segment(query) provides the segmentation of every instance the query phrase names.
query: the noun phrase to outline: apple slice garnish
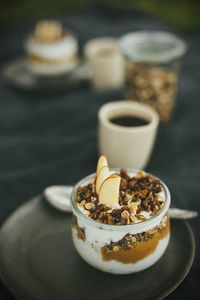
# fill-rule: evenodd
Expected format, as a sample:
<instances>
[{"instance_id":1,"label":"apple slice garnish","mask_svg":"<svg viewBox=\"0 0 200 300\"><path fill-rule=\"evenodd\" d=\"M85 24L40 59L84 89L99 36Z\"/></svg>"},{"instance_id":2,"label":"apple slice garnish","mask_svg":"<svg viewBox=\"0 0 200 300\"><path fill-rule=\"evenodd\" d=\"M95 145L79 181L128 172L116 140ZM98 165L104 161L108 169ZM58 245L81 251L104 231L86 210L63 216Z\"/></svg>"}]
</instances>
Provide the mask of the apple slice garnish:
<instances>
[{"instance_id":1,"label":"apple slice garnish","mask_svg":"<svg viewBox=\"0 0 200 300\"><path fill-rule=\"evenodd\" d=\"M107 160L105 155L101 155L103 156L100 156L98 160L96 174L96 176L97 178L98 174L103 167L108 166Z\"/></svg>"},{"instance_id":2,"label":"apple slice garnish","mask_svg":"<svg viewBox=\"0 0 200 300\"><path fill-rule=\"evenodd\" d=\"M107 178L110 176L109 169L109 167L107 166L105 166L101 168L96 178L96 193L99 194L99 190L101 185L105 180Z\"/></svg>"},{"instance_id":3,"label":"apple slice garnish","mask_svg":"<svg viewBox=\"0 0 200 300\"><path fill-rule=\"evenodd\" d=\"M119 192L121 177L117 175L112 175L110 176L104 180L99 189L99 203L112 207L116 207L118 205L119 201Z\"/></svg>"}]
</instances>

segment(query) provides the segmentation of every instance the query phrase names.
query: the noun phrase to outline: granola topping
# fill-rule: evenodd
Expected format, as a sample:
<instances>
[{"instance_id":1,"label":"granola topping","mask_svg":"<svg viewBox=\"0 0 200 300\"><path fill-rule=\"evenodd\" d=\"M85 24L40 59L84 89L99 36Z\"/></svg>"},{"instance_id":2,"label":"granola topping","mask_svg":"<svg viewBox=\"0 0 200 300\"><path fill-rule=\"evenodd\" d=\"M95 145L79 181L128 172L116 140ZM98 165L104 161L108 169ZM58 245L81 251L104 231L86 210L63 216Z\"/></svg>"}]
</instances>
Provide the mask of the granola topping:
<instances>
[{"instance_id":1,"label":"granola topping","mask_svg":"<svg viewBox=\"0 0 200 300\"><path fill-rule=\"evenodd\" d=\"M45 20L37 23L36 26L34 34L36 40L37 40L40 42L49 42L56 41L62 38L62 34L63 34L62 30L62 26L61 23L58 22L53 20L54 21L49 21Z\"/></svg>"},{"instance_id":2,"label":"granola topping","mask_svg":"<svg viewBox=\"0 0 200 300\"><path fill-rule=\"evenodd\" d=\"M131 176L124 170L122 168L119 174L121 178L119 192L119 202L118 206L114 208L99 202L98 195L96 194L95 181L92 182L85 186L81 186L77 188L77 199L76 197L77 204L82 213L88 217L101 223L113 225L124 225L142 222L154 215L161 209L164 203L164 198L162 195L161 180L154 178L151 174L147 174L141 171L135 176Z\"/></svg>"}]
</instances>

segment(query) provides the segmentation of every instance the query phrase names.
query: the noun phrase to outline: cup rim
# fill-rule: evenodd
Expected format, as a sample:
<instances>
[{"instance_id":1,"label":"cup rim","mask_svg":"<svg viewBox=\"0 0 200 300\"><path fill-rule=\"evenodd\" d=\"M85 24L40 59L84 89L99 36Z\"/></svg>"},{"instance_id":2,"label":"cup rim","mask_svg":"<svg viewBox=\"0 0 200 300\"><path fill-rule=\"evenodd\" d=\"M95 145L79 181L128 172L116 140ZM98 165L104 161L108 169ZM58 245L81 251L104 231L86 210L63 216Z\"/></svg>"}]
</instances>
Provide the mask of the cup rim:
<instances>
[{"instance_id":1,"label":"cup rim","mask_svg":"<svg viewBox=\"0 0 200 300\"><path fill-rule=\"evenodd\" d=\"M148 105L143 103L138 103L137 101L129 100L120 100L122 101L117 101L109 102L103 105L100 109L98 113L98 117L101 122L108 128L115 131L125 133L140 132L149 131L157 127L159 123L159 116L157 112L152 108ZM133 111L133 114L130 113L130 115L137 116L137 115L138 114L134 113L134 109L142 111L148 114L151 118L148 124L140 126L134 126L132 127L117 125L109 121L107 115L109 111L113 112L115 108L119 109L128 108ZM123 115L122 111L119 115Z\"/></svg>"},{"instance_id":2,"label":"cup rim","mask_svg":"<svg viewBox=\"0 0 200 300\"><path fill-rule=\"evenodd\" d=\"M106 61L111 59L111 57L109 55L108 57L104 56L96 57L95 53L100 49L105 48L107 42L108 46L106 47L111 47L111 46L116 49L116 54L112 56L112 59L117 56L117 57L121 55L118 46L118 42L117 38L109 36L104 36L106 37L100 37L89 40L85 45L83 49L84 54L87 59L99 60L103 61L104 60ZM93 50L92 47L93 49L96 45L96 50Z\"/></svg>"},{"instance_id":3,"label":"cup rim","mask_svg":"<svg viewBox=\"0 0 200 300\"><path fill-rule=\"evenodd\" d=\"M118 45L120 50L122 54L127 60L135 62L142 62L163 63L167 63L171 61L181 57L185 54L187 50L187 46L184 40L183 40L172 33L164 31L159 31L155 30L151 31L146 31L140 30L142 31L131 32L124 35L118 40ZM141 51L137 51L133 51L133 47L137 47L139 45L143 43L143 45L153 41L156 45L163 45L169 43L168 45L171 45L171 49L159 54L158 52L156 56L147 57L141 54Z\"/></svg>"},{"instance_id":4,"label":"cup rim","mask_svg":"<svg viewBox=\"0 0 200 300\"><path fill-rule=\"evenodd\" d=\"M168 188L165 183L161 180L162 191L164 192L165 198L165 202L163 206L158 213L153 216L145 221L133 224L123 225L113 225L101 223L88 217L84 215L78 207L76 200L76 191L79 186L85 185L89 183L96 175L96 173L92 173L78 181L74 186L72 191L71 198L72 210L73 212L76 216L81 218L81 220L91 226L92 226L107 230L120 231L125 231L128 229L137 230L138 232L144 230L145 232L145 227L148 226L154 225L156 221L157 221L165 215L168 211L170 204L171 200L171 196ZM136 175L140 170L136 169L132 169L126 168L125 170L129 173L135 174ZM122 169L120 168L111 168L109 173L113 174L120 171ZM159 178L157 177L152 174L153 178Z\"/></svg>"}]
</instances>

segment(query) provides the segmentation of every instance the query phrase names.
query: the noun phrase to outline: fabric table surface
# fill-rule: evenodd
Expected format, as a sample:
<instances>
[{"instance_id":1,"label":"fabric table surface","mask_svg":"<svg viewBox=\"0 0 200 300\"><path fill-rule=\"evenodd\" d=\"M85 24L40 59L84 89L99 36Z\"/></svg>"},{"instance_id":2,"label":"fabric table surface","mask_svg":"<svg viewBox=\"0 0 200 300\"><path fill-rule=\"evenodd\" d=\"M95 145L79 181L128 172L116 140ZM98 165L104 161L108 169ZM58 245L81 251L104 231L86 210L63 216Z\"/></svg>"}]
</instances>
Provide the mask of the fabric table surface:
<instances>
[{"instance_id":1,"label":"fabric table surface","mask_svg":"<svg viewBox=\"0 0 200 300\"><path fill-rule=\"evenodd\" d=\"M65 92L51 93L31 93L8 88L1 79L0 84L0 218L0 225L20 205L35 195L39 194L48 186L58 184L73 184L81 178L95 170L98 155L97 142L97 113L101 105L109 101L119 100L124 98L123 90L96 92L88 84L80 85ZM148 171L163 179L169 187L172 195L172 202L178 207L188 209L200 210L200 87L199 83L200 73L200 31L188 34L178 34L188 43L188 51L184 59L179 88L176 109L173 121L167 126L163 126L159 130L154 150L150 161L147 167ZM136 30L167 30L173 32L171 28L150 16L140 12L122 9L118 9L102 5L95 5L75 14L60 18L66 27L75 32L79 38L80 50L87 40L100 36L120 36L125 33ZM195 234L196 244L196 254L194 263L188 275L182 283L167 299L199 299L200 289L200 228L199 217L197 219L190 221ZM0 66L22 53L23 49L23 40L33 27L34 21L25 21L16 26L0 32ZM14 299L1 282L0 287L0 299Z\"/></svg>"}]
</instances>

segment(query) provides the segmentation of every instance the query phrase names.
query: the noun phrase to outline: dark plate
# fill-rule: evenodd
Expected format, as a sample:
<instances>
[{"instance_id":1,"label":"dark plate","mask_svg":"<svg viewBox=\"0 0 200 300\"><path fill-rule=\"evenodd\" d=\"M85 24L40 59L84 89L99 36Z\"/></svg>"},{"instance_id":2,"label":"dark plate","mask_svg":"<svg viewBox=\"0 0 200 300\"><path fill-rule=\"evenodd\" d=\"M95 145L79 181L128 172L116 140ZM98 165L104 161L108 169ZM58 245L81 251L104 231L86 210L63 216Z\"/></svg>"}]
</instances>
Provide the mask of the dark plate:
<instances>
[{"instance_id":1,"label":"dark plate","mask_svg":"<svg viewBox=\"0 0 200 300\"><path fill-rule=\"evenodd\" d=\"M68 90L69 88L73 88L85 82L88 82L90 78L90 73L87 65L82 62L78 64L78 66L73 70L69 72L60 75L48 76L43 76L35 75L28 70L26 64L25 58L17 58L13 60L6 64L2 70L1 75L4 80L6 84L16 88L33 92L34 91L39 92L44 91L57 92L61 90Z\"/></svg>"},{"instance_id":2,"label":"dark plate","mask_svg":"<svg viewBox=\"0 0 200 300\"><path fill-rule=\"evenodd\" d=\"M49 300L92 299L135 299L161 299L167 295L180 284L188 272L193 262L195 247L194 236L188 223L184 221L171 221L171 237L169 245L165 254L154 266L140 273L129 275L113 275L101 272L91 267L80 258L72 244L70 228L71 216L57 211L52 208L39 196L19 208L5 223L0 233L0 267L2 279L9 289L13 292L17 299L25 300L32 299Z\"/></svg>"}]
</instances>

